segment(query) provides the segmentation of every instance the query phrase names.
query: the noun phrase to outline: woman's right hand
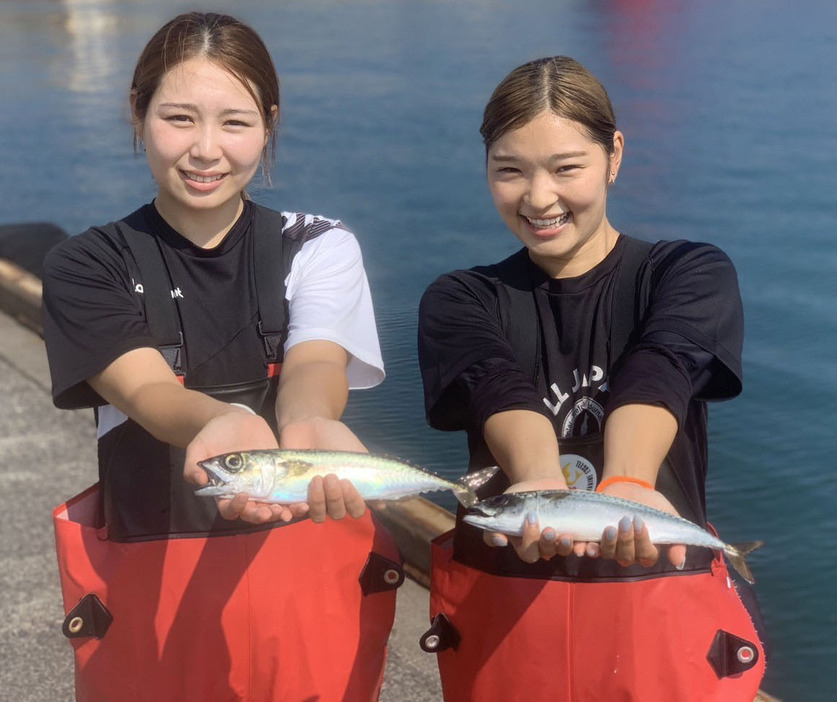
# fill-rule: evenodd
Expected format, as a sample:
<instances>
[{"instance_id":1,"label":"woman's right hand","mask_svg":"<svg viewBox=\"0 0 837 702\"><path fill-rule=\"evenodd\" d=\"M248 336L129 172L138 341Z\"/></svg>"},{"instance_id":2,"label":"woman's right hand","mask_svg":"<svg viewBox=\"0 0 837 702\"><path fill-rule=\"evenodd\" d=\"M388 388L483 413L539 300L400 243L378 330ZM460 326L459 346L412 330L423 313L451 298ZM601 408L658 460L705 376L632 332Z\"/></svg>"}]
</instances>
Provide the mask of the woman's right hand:
<instances>
[{"instance_id":1,"label":"woman's right hand","mask_svg":"<svg viewBox=\"0 0 837 702\"><path fill-rule=\"evenodd\" d=\"M230 406L230 411L214 417L207 422L187 447L184 465L184 479L199 486L207 485L209 479L205 471L198 465L199 461L228 452L243 449L278 449L277 440L267 422L261 417L238 407ZM251 524L261 524L278 521L288 522L308 513L307 503L288 505L266 504L250 500L243 492L230 499L217 498L218 509L222 517L229 520L240 519Z\"/></svg>"},{"instance_id":2,"label":"woman's right hand","mask_svg":"<svg viewBox=\"0 0 837 702\"><path fill-rule=\"evenodd\" d=\"M570 534L558 534L550 527L541 530L537 520L526 519L522 536L518 537L505 535L497 532L484 532L483 538L486 544L495 547L502 547L511 544L520 558L526 563L534 563L541 559L549 559L557 555L566 556L572 553L583 555L587 547L586 542L574 542ZM555 478L550 477L524 480L513 484L504 492L509 493L542 490L568 490L565 478Z\"/></svg>"}]
</instances>

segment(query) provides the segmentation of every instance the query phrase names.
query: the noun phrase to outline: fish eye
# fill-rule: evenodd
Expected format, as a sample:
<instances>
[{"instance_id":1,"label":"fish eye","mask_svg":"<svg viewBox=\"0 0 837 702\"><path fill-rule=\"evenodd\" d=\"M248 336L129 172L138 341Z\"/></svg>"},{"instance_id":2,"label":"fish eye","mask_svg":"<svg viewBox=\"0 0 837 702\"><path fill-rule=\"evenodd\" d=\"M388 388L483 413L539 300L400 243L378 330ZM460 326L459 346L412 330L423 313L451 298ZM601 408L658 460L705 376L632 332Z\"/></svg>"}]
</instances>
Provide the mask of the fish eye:
<instances>
[{"instance_id":1,"label":"fish eye","mask_svg":"<svg viewBox=\"0 0 837 702\"><path fill-rule=\"evenodd\" d=\"M224 458L224 464L225 468L231 472L238 472L243 468L244 464L244 460L240 454L230 454Z\"/></svg>"}]
</instances>

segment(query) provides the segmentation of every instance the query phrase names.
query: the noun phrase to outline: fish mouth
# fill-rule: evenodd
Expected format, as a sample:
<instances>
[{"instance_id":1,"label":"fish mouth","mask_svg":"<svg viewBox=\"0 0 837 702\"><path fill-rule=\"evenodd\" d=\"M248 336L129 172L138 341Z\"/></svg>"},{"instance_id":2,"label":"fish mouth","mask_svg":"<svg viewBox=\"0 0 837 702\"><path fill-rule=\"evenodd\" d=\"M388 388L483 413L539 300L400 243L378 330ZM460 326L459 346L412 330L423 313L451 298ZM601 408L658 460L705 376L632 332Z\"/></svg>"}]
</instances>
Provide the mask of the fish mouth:
<instances>
[{"instance_id":1,"label":"fish mouth","mask_svg":"<svg viewBox=\"0 0 837 702\"><path fill-rule=\"evenodd\" d=\"M221 466L219 458L213 458L202 461L198 461L198 465L205 471L209 479L207 484L195 491L195 495L206 496L223 496L229 494L228 485L231 481L232 475Z\"/></svg>"}]
</instances>

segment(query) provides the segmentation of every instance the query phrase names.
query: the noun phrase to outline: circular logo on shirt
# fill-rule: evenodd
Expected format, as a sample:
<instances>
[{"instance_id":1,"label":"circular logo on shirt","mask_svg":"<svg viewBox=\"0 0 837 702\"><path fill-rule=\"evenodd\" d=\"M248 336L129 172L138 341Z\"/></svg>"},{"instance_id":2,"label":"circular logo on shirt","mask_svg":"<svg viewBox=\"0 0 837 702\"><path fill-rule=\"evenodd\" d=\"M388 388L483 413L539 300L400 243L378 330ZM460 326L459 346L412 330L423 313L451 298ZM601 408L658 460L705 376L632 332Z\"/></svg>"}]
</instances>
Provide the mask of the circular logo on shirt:
<instances>
[{"instance_id":1,"label":"circular logo on shirt","mask_svg":"<svg viewBox=\"0 0 837 702\"><path fill-rule=\"evenodd\" d=\"M568 486L571 489L594 490L597 484L597 477L593 464L582 456L574 454L561 454L561 467Z\"/></svg>"},{"instance_id":2,"label":"circular logo on shirt","mask_svg":"<svg viewBox=\"0 0 837 702\"><path fill-rule=\"evenodd\" d=\"M604 409L599 403L589 397L583 397L576 401L564 420L562 430L562 437L581 437L593 433L601 433L604 415Z\"/></svg>"}]
</instances>

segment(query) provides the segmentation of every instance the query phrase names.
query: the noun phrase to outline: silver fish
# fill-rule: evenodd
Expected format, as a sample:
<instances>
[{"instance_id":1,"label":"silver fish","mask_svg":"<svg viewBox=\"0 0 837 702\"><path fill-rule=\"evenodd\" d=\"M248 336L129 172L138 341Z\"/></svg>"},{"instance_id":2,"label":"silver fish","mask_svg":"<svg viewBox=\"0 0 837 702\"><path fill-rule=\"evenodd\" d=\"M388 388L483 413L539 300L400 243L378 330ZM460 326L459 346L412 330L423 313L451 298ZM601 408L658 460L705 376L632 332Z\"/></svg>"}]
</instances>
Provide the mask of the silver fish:
<instances>
[{"instance_id":1,"label":"silver fish","mask_svg":"<svg viewBox=\"0 0 837 702\"><path fill-rule=\"evenodd\" d=\"M754 583L753 576L745 560L746 556L763 544L759 541L732 546L697 525L687 520L635 502L582 490L547 490L502 494L482 501L472 507L464 517L464 521L482 529L517 536L522 534L526 518L530 513L536 515L541 530L550 527L560 534L568 534L578 541L600 541L604 528L615 525L624 517L640 518L647 526L651 541L656 544L683 544L710 548L724 552L737 572L749 582Z\"/></svg>"},{"instance_id":2,"label":"silver fish","mask_svg":"<svg viewBox=\"0 0 837 702\"><path fill-rule=\"evenodd\" d=\"M295 450L270 449L232 452L207 459L198 463L209 474L210 484L195 491L197 495L229 498L239 493L247 493L252 500L269 503L286 504L306 501L309 484L314 477L335 474L341 479L349 479L365 500L394 500L432 491L451 490L464 506L469 507L477 501L475 490L499 470L496 466L470 474L454 483L398 458L358 452L345 452L301 449Z\"/></svg>"}]
</instances>

